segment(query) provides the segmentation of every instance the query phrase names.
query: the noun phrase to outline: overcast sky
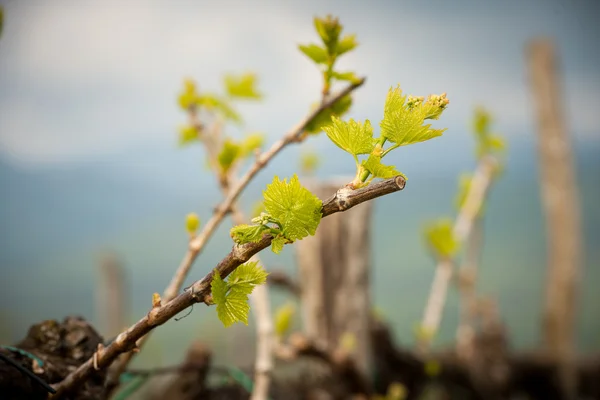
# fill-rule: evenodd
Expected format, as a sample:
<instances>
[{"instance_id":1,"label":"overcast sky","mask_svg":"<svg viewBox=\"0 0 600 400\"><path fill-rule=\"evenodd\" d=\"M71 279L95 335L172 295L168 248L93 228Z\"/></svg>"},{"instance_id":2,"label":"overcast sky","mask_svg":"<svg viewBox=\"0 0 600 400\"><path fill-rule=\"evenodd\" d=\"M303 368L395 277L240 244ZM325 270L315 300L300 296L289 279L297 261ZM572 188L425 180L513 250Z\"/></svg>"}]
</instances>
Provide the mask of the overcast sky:
<instances>
[{"instance_id":1,"label":"overcast sky","mask_svg":"<svg viewBox=\"0 0 600 400\"><path fill-rule=\"evenodd\" d=\"M356 93L352 117L379 122L387 89L399 82L405 91L417 95L446 92L452 104L439 126L450 127L449 132L464 132L475 104L484 104L495 114L499 129L510 135L530 134L533 125L523 50L529 38L545 34L555 38L560 50L569 126L580 140L600 140L600 29L597 24L600 1L534 0L471 1L463 0L417 1L122 1L31 1L0 0L4 7L4 30L0 39L0 156L22 164L43 166L127 152L137 145L174 146L176 126L184 122L184 115L176 107L176 96L186 75L197 80L201 89L219 91L224 72L255 71L260 77L260 89L267 95L263 104L241 106L248 130L266 131L272 141L303 116L310 104L319 98L320 77L316 67L297 50L297 44L317 41L311 17L329 12L339 16L347 33L356 33L360 46L340 64L367 77L367 84Z\"/></svg>"}]
</instances>

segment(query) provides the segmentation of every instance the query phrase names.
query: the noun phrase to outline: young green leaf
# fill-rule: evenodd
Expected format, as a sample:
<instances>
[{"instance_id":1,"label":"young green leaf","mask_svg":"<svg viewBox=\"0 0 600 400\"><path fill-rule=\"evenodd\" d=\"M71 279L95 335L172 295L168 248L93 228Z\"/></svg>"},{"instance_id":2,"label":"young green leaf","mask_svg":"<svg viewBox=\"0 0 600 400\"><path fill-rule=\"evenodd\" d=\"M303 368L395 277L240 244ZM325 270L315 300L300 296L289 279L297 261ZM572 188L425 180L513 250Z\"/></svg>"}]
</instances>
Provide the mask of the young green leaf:
<instances>
[{"instance_id":1,"label":"young green leaf","mask_svg":"<svg viewBox=\"0 0 600 400\"><path fill-rule=\"evenodd\" d=\"M218 112L223 115L223 117L233 122L240 123L242 120L240 115L224 100L215 95L211 94L207 94L196 97L196 104L201 107L203 107L210 111L214 111Z\"/></svg>"},{"instance_id":2,"label":"young green leaf","mask_svg":"<svg viewBox=\"0 0 600 400\"><path fill-rule=\"evenodd\" d=\"M247 135L241 144L241 157L245 157L251 154L254 150L259 148L263 146L264 140L264 135L257 133Z\"/></svg>"},{"instance_id":3,"label":"young green leaf","mask_svg":"<svg viewBox=\"0 0 600 400\"><path fill-rule=\"evenodd\" d=\"M224 78L227 92L229 96L248 99L261 99L263 95L256 90L257 81L257 76L251 73L247 73L240 76L228 75Z\"/></svg>"},{"instance_id":4,"label":"young green leaf","mask_svg":"<svg viewBox=\"0 0 600 400\"><path fill-rule=\"evenodd\" d=\"M338 42L336 52L338 56L339 56L345 53L354 49L358 44L356 41L356 35L352 34L350 35L346 35Z\"/></svg>"},{"instance_id":5,"label":"young green leaf","mask_svg":"<svg viewBox=\"0 0 600 400\"><path fill-rule=\"evenodd\" d=\"M223 281L218 272L215 272L211 285L213 302L216 304L218 317L226 327L230 326L238 321L248 325L248 316L250 308L248 304L248 297L252 292L255 286L263 284L266 280L268 273L258 266L256 262L250 262L241 265L229 275L227 282Z\"/></svg>"},{"instance_id":6,"label":"young green leaf","mask_svg":"<svg viewBox=\"0 0 600 400\"><path fill-rule=\"evenodd\" d=\"M458 209L462 208L466 200L468 193L470 189L473 176L472 174L462 174L459 179L459 188L457 197L455 202Z\"/></svg>"},{"instance_id":7,"label":"young green leaf","mask_svg":"<svg viewBox=\"0 0 600 400\"><path fill-rule=\"evenodd\" d=\"M362 154L370 154L374 147L377 141L373 138L373 129L368 119L363 123L355 121L351 119L347 122L342 121L336 117L332 117L332 124L328 125L323 128L329 138L341 149L355 156Z\"/></svg>"},{"instance_id":8,"label":"young green leaf","mask_svg":"<svg viewBox=\"0 0 600 400\"><path fill-rule=\"evenodd\" d=\"M178 102L181 108L185 110L189 109L196 101L197 97L196 86L194 82L190 79L186 79L184 82L184 89L182 93L178 96Z\"/></svg>"},{"instance_id":9,"label":"young green leaf","mask_svg":"<svg viewBox=\"0 0 600 400\"><path fill-rule=\"evenodd\" d=\"M240 146L232 141L231 139L226 139L223 144L223 146L217 158L222 171L226 173L230 169L233 164L239 157L242 150Z\"/></svg>"},{"instance_id":10,"label":"young green leaf","mask_svg":"<svg viewBox=\"0 0 600 400\"><path fill-rule=\"evenodd\" d=\"M273 253L278 254L283 250L284 246L287 242L286 238L283 235L279 235L274 238L273 239L271 243L271 249Z\"/></svg>"},{"instance_id":11,"label":"young green leaf","mask_svg":"<svg viewBox=\"0 0 600 400\"><path fill-rule=\"evenodd\" d=\"M265 210L274 218L282 224L283 232L284 236L291 241L299 240L310 235L314 235L322 217L321 210L322 204L321 200L300 184L298 177L294 174L288 183L287 178L282 181L276 176L263 193Z\"/></svg>"},{"instance_id":12,"label":"young green leaf","mask_svg":"<svg viewBox=\"0 0 600 400\"><path fill-rule=\"evenodd\" d=\"M313 44L307 45L298 45L299 50L312 60L314 62L318 64L326 64L328 60L327 50L317 45Z\"/></svg>"},{"instance_id":13,"label":"young green leaf","mask_svg":"<svg viewBox=\"0 0 600 400\"><path fill-rule=\"evenodd\" d=\"M267 233L268 228L262 225L251 225L243 224L232 227L230 231L230 235L235 243L239 244L252 243L256 243L260 241L264 233Z\"/></svg>"},{"instance_id":14,"label":"young green leaf","mask_svg":"<svg viewBox=\"0 0 600 400\"><path fill-rule=\"evenodd\" d=\"M430 124L423 125L426 118L434 118L436 115L432 113L431 103L425 103L415 106L406 104L406 97L402 95L401 88L389 89L384 109L384 118L380 123L381 131L381 135L391 142L398 146L402 146L424 141L440 136L447 129L432 129Z\"/></svg>"},{"instance_id":15,"label":"young green leaf","mask_svg":"<svg viewBox=\"0 0 600 400\"><path fill-rule=\"evenodd\" d=\"M370 155L366 160L362 162L363 167L370 172L373 178L379 178L386 179L401 175L406 179L406 178L403 174L396 170L394 166L388 166L381 163L381 157Z\"/></svg>"},{"instance_id":16,"label":"young green leaf","mask_svg":"<svg viewBox=\"0 0 600 400\"><path fill-rule=\"evenodd\" d=\"M215 272L211 285L213 302L216 304L217 315L223 324L228 327L237 322L242 322L246 324L250 308L248 304L247 297L243 292L238 291L231 293L228 283L222 280L218 272Z\"/></svg>"},{"instance_id":17,"label":"young green leaf","mask_svg":"<svg viewBox=\"0 0 600 400\"><path fill-rule=\"evenodd\" d=\"M431 249L439 258L449 258L455 255L459 248L459 243L453 234L452 223L449 219L442 219L426 227L426 238Z\"/></svg>"},{"instance_id":18,"label":"young green leaf","mask_svg":"<svg viewBox=\"0 0 600 400\"><path fill-rule=\"evenodd\" d=\"M346 113L350 108L352 104L352 99L350 95L346 95L338 100L331 106L321 111L306 127L306 131L314 134L318 133L322 131L324 127L330 125L332 122L332 116L340 117Z\"/></svg>"},{"instance_id":19,"label":"young green leaf","mask_svg":"<svg viewBox=\"0 0 600 400\"><path fill-rule=\"evenodd\" d=\"M475 110L475 114L473 122L473 127L474 131L477 135L484 136L489 132L489 128L491 124L492 120L491 116L485 109L481 107L477 107Z\"/></svg>"},{"instance_id":20,"label":"young green leaf","mask_svg":"<svg viewBox=\"0 0 600 400\"><path fill-rule=\"evenodd\" d=\"M292 320L295 313L295 308L293 304L289 303L281 306L276 310L275 315L274 321L275 329L277 336L282 337L288 332L291 326Z\"/></svg>"},{"instance_id":21,"label":"young green leaf","mask_svg":"<svg viewBox=\"0 0 600 400\"><path fill-rule=\"evenodd\" d=\"M339 38L342 28L341 24L339 22L338 18L333 18L330 14L323 19L315 18L315 26L317 31L327 48L330 55L336 54L335 52Z\"/></svg>"},{"instance_id":22,"label":"young green leaf","mask_svg":"<svg viewBox=\"0 0 600 400\"><path fill-rule=\"evenodd\" d=\"M189 144L197 140L198 140L198 132L195 127L191 126L188 126L190 125L179 128L179 144L180 146L184 146Z\"/></svg>"},{"instance_id":23,"label":"young green leaf","mask_svg":"<svg viewBox=\"0 0 600 400\"><path fill-rule=\"evenodd\" d=\"M341 73L333 71L332 70L331 75L331 76L336 79L342 81L347 81L352 83L356 83L360 81L360 78L353 72L347 72Z\"/></svg>"}]
</instances>

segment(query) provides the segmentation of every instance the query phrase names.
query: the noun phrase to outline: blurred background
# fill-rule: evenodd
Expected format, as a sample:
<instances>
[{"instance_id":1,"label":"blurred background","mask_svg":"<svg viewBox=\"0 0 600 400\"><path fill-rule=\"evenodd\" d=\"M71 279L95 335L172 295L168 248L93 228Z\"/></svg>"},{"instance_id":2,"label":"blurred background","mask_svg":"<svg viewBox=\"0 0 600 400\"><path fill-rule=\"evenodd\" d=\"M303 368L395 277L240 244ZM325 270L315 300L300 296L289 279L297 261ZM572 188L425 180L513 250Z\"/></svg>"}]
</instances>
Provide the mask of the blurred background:
<instances>
[{"instance_id":1,"label":"blurred background","mask_svg":"<svg viewBox=\"0 0 600 400\"><path fill-rule=\"evenodd\" d=\"M367 77L367 83L355 92L353 108L347 117L371 120L377 132L387 90L398 83L406 93L418 95L447 92L451 105L434 127L448 127L443 137L396 151L390 158L409 180L405 191L376 200L373 224L373 300L380 313L391 323L399 344L414 342L413 328L421 318L434 272L435 261L425 249L422 232L424 223L442 216L454 217L454 203L459 175L475 168L471 122L475 106L482 105L494 115L494 129L506 137L509 146L505 173L493 189L486 208L484 253L478 288L498 299L501 315L509 327L512 346L517 349L533 348L539 344L547 243L540 199L534 113L524 54L528 41L539 36L552 37L559 51L564 109L575 155L585 249L576 341L580 352L600 350L600 112L599 2L577 0L477 1L219 1L2 1L4 20L0 52L0 343L11 343L23 337L32 323L76 314L100 324L96 306L100 278L98 267L102 253L115 252L127 272L130 322L138 321L150 308L152 292L162 292L187 249L186 214L194 211L206 222L221 197L214 176L206 167L201 146L179 148L177 128L187 122L176 101L185 77L195 78L200 90L222 92L224 73L256 72L264 101L239 105L245 127L227 131L232 137L246 131L265 132L268 146L299 121L320 97L321 76L314 64L296 48L298 44L318 41L312 22L314 16L337 15L348 33L356 33L360 47L340 60L339 67ZM254 334L253 322L224 330L214 310L198 305L188 317L159 329L135 363L160 364L178 362L194 337L215 345L218 359L231 362ZM242 195L241 204L249 211L273 175L288 176L299 170L301 149L310 149L320 156L319 178L353 174L355 164L323 135L289 148L265 169ZM230 221L226 219L194 266L187 284L205 275L231 248ZM456 291L451 290L437 345L453 341L458 315ZM295 246L287 246L281 255L260 254L267 269L282 268L295 275ZM287 296L273 289L274 306L289 300Z\"/></svg>"}]
</instances>

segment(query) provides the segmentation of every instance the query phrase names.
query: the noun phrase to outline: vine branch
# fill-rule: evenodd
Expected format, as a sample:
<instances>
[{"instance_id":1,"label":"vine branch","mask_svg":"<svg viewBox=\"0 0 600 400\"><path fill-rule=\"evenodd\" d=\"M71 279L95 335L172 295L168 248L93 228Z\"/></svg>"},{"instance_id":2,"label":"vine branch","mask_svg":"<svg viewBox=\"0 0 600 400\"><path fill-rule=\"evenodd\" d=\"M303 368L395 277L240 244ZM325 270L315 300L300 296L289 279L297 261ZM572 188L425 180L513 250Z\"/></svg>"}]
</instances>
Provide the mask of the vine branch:
<instances>
[{"instance_id":1,"label":"vine branch","mask_svg":"<svg viewBox=\"0 0 600 400\"><path fill-rule=\"evenodd\" d=\"M128 329L120 334L111 344L104 348L99 348L90 359L81 365L61 382L55 386L57 393L51 398L59 399L75 389L81 384L97 369L107 368L121 353L130 351L135 348L138 340L158 326L163 324L182 311L196 303L204 302L211 295L211 284L215 271L224 279L240 265L250 260L253 255L270 246L273 237L265 234L260 242L234 246L229 254L210 272L203 278L193 283L190 288L164 304L155 304L148 314ZM372 184L364 188L353 190L348 187L341 188L334 195L324 202L321 211L323 217L347 210L359 204L404 189L406 182L402 175Z\"/></svg>"},{"instance_id":2,"label":"vine branch","mask_svg":"<svg viewBox=\"0 0 600 400\"><path fill-rule=\"evenodd\" d=\"M270 149L264 152L257 157L255 162L249 169L231 189L227 196L216 210L214 214L194 240L190 242L189 250L188 250L165 292L164 298L168 300L175 297L183 285L183 283L194 261L206 244L220 223L230 210L232 206L239 196L256 174L266 166L283 148L292 143L300 140L307 126L324 110L330 107L342 98L364 84L365 77L356 83L350 85L322 103L284 136L272 145Z\"/></svg>"},{"instance_id":3,"label":"vine branch","mask_svg":"<svg viewBox=\"0 0 600 400\"><path fill-rule=\"evenodd\" d=\"M497 163L496 159L491 156L487 156L481 159L477 168L464 203L460 210L453 227L453 235L459 243L463 243L470 234L475 220L479 212L491 183ZM431 335L438 331L441 320L446 299L447 291L454 269L453 262L449 259L440 259L437 265L434 278L422 321L422 327L427 334L427 339L420 342L422 350L427 350L430 344Z\"/></svg>"},{"instance_id":4,"label":"vine branch","mask_svg":"<svg viewBox=\"0 0 600 400\"><path fill-rule=\"evenodd\" d=\"M356 89L364 84L366 79L365 78L347 87L324 101L293 128L282 138L273 144L269 150L257 156L256 160L243 177L241 177L236 185L232 187L230 179L219 178L219 184L224 194L225 198L198 235L190 241L189 247L182 261L162 295L162 301L166 303L175 298L181 289L194 261L199 255L212 235L226 216L235 209L235 202L242 192L258 172L264 168L283 148L292 143L301 141L306 128L319 114ZM107 380L107 392L111 392L118 384L118 377L123 373L136 353L130 352L122 357L117 364L112 367ZM204 138L203 142L209 155L210 162L217 168L216 161L217 147L214 141L220 132L220 121L216 121L215 125L214 136ZM195 112L190 110L189 114L191 125L200 130L203 126ZM149 339L145 337L136 345L140 347ZM238 221L242 219L236 210L233 215ZM258 292L259 298L265 296Z\"/></svg>"}]
</instances>

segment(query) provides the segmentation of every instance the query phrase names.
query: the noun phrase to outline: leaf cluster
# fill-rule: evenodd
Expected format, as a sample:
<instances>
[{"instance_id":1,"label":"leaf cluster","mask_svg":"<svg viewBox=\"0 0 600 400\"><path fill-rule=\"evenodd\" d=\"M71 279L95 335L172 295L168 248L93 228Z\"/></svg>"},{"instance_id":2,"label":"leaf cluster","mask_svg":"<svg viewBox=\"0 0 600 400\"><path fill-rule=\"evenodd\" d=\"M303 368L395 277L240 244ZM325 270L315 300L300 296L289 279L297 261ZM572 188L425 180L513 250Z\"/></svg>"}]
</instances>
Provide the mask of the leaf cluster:
<instances>
[{"instance_id":1,"label":"leaf cluster","mask_svg":"<svg viewBox=\"0 0 600 400\"><path fill-rule=\"evenodd\" d=\"M483 108L480 107L475 110L475 114L473 120L473 129L476 140L476 157L480 159L487 155L495 154L504 151L506 148L505 140L500 136L491 132L490 128L492 121L491 115Z\"/></svg>"},{"instance_id":2,"label":"leaf cluster","mask_svg":"<svg viewBox=\"0 0 600 400\"><path fill-rule=\"evenodd\" d=\"M431 95L425 102L423 97L404 96L398 86L389 90L385 102L383 118L380 122L381 133L379 137L374 137L372 124L368 119L363 122L352 120L344 121L334 116L331 123L323 128L330 140L341 149L352 155L355 161L357 171L352 186L356 188L368 185L375 178L387 179L401 174L394 166L386 165L381 162L382 158L391 151L399 147L425 141L442 135L445 129L433 129L430 124L424 122L429 119L438 119L446 108L449 102L445 93L441 95ZM384 148L385 142L390 142L391 146ZM369 156L359 161L359 155Z\"/></svg>"},{"instance_id":3,"label":"leaf cluster","mask_svg":"<svg viewBox=\"0 0 600 400\"><path fill-rule=\"evenodd\" d=\"M334 70L335 64L339 57L355 49L358 45L355 34L341 35L343 28L338 19L329 15L324 18L314 17L314 26L319 36L321 41L320 45L312 43L298 46L301 52L311 59L320 68L323 73L324 83L324 93L328 93L333 80L344 81L355 83L361 80L352 72L342 72Z\"/></svg>"},{"instance_id":4,"label":"leaf cluster","mask_svg":"<svg viewBox=\"0 0 600 400\"><path fill-rule=\"evenodd\" d=\"M252 155L254 151L262 146L264 142L264 135L257 133L247 135L242 141L235 141L234 139L228 138L223 142L222 147L217 157L218 165L220 169L220 173L224 175L237 163L247 158Z\"/></svg>"},{"instance_id":5,"label":"leaf cluster","mask_svg":"<svg viewBox=\"0 0 600 400\"><path fill-rule=\"evenodd\" d=\"M425 232L427 243L431 251L439 258L444 259L448 259L454 256L459 251L460 244L453 232L452 220L448 219L441 219L432 223L431 223L426 227Z\"/></svg>"},{"instance_id":6,"label":"leaf cluster","mask_svg":"<svg viewBox=\"0 0 600 400\"><path fill-rule=\"evenodd\" d=\"M358 45L355 34L342 35L343 26L340 24L339 19L329 15L324 18L315 17L313 21L315 29L322 43L318 44L311 43L306 45L302 44L298 45L299 50L315 63L321 71L323 78L323 95L328 96L332 86L335 81L344 82L357 83L361 80L353 71L338 71L335 67L339 57L355 49ZM306 131L313 134L321 132L324 126L329 124L332 116L340 116L348 111L352 103L352 98L348 95L337 101L330 107L324 110L307 126Z\"/></svg>"},{"instance_id":7,"label":"leaf cluster","mask_svg":"<svg viewBox=\"0 0 600 400\"><path fill-rule=\"evenodd\" d=\"M238 321L248 325L248 318L250 307L248 303L248 297L252 292L255 286L264 284L268 275L266 271L255 262L248 262L241 265L237 268L229 275L227 280L223 280L220 276L218 272L215 272L211 285L212 293L212 300L216 307L218 317L226 327L230 326Z\"/></svg>"},{"instance_id":8,"label":"leaf cluster","mask_svg":"<svg viewBox=\"0 0 600 400\"><path fill-rule=\"evenodd\" d=\"M275 329L275 333L281 338L285 336L289 331L291 327L296 310L292 303L286 303L278 308L275 313L274 324Z\"/></svg>"},{"instance_id":9,"label":"leaf cluster","mask_svg":"<svg viewBox=\"0 0 600 400\"><path fill-rule=\"evenodd\" d=\"M233 122L238 124L242 124L242 118L236 110L233 104L235 100L259 100L263 97L257 88L257 76L252 73L246 73L238 76L229 74L224 77L225 94L221 95L207 92L200 92L197 87L196 83L190 79L184 80L184 86L178 97L178 104L184 111L203 112L222 118L227 121ZM187 125L180 128L180 145L186 145L200 138L203 133L199 127Z\"/></svg>"},{"instance_id":10,"label":"leaf cluster","mask_svg":"<svg viewBox=\"0 0 600 400\"><path fill-rule=\"evenodd\" d=\"M288 183L287 179L281 180L276 176L263 193L265 211L253 219L251 225L239 225L232 228L230 232L231 237L237 244L254 243L259 242L265 234L271 234L273 238L271 248L274 253L280 253L286 243L290 243L310 235L314 235L321 219L322 201L301 185L297 175L294 175Z\"/></svg>"}]
</instances>

